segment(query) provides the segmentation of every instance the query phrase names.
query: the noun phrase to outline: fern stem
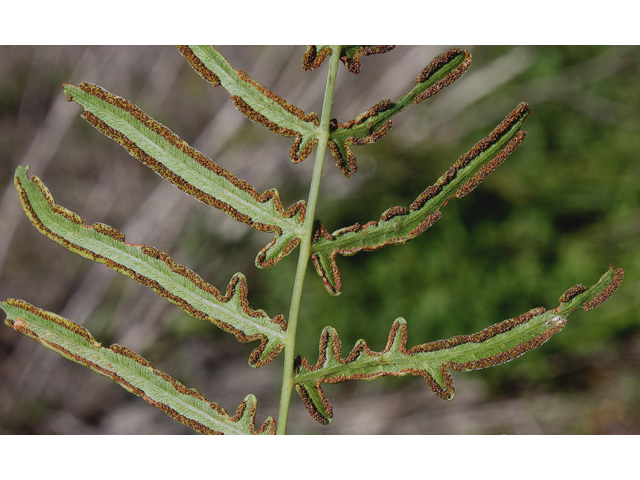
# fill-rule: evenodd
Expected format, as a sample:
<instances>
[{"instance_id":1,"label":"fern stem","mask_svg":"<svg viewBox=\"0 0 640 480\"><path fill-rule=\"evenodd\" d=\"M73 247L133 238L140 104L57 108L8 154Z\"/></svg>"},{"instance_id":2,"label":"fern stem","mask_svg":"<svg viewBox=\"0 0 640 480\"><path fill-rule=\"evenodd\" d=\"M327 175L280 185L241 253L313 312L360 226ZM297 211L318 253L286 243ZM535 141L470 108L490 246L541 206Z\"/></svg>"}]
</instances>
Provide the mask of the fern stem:
<instances>
[{"instance_id":1,"label":"fern stem","mask_svg":"<svg viewBox=\"0 0 640 480\"><path fill-rule=\"evenodd\" d=\"M330 130L329 130L333 98L340 54L341 46L332 46L332 53L330 59L320 124L320 131L304 224L304 234L301 240L297 267L292 294L285 345L285 352L279 412L277 426L277 434L285 434L286 430L291 396L294 383L294 365L297 323L306 271L311 252L311 243L316 207Z\"/></svg>"}]
</instances>

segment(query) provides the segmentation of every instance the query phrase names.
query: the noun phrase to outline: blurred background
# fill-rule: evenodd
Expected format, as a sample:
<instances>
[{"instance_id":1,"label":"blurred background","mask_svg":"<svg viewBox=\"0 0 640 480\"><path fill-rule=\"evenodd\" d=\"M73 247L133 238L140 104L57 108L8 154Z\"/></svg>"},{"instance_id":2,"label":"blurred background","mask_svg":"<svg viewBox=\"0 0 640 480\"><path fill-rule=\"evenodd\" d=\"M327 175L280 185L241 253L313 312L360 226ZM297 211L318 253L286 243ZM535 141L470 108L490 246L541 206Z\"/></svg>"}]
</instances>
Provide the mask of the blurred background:
<instances>
[{"instance_id":1,"label":"blurred background","mask_svg":"<svg viewBox=\"0 0 640 480\"><path fill-rule=\"evenodd\" d=\"M436 225L408 244L337 259L345 284L340 297L330 297L310 264L302 306L297 352L316 363L320 330L327 324L338 329L345 353L362 337L375 351L383 350L394 318L408 320L409 346L476 331L539 306L554 308L561 293L578 282L591 286L613 264L627 271L619 292L593 312L573 312L564 331L540 348L508 364L486 370L453 374L457 396L449 403L434 396L421 377L387 378L371 382L349 382L324 388L334 406L334 421L328 428L315 423L293 393L290 434L640 434L640 259L638 241L640 230L640 48L620 46L464 46L474 57L465 76L426 102L410 107L394 119L394 129L377 144L353 148L360 166L356 175L346 180L327 158L317 214L329 230L377 219L390 206L407 206L523 100L532 111L524 126L529 135L515 153L468 197L448 203ZM257 370L246 365L253 344L239 344L234 337L191 317L134 281L72 253L40 234L22 212L11 180L16 166L30 164L30 174L41 177L58 203L81 215L87 223L104 222L125 233L129 242L155 245L223 291L236 271L248 277L250 304L273 315L287 313L298 251L267 271L254 267L255 255L271 238L204 205L170 185L80 118L81 106L66 102L61 83L93 82L133 102L213 160L262 191L276 186L285 206L307 197L313 159L294 166L287 157L293 139L278 136L240 115L224 91L203 81L173 47L47 46L1 46L0 55L0 299L20 298L85 326L102 344L121 343L232 413L249 392L258 396L257 424L278 413L281 358ZM193 432L111 382L0 325L0 434L188 434ZM345 123L383 99L395 100L410 89L421 70L448 47L400 46L387 54L364 58L360 75L339 70L333 116ZM308 113L321 110L327 64L310 73L300 69L305 47L219 46L229 62Z\"/></svg>"}]
</instances>

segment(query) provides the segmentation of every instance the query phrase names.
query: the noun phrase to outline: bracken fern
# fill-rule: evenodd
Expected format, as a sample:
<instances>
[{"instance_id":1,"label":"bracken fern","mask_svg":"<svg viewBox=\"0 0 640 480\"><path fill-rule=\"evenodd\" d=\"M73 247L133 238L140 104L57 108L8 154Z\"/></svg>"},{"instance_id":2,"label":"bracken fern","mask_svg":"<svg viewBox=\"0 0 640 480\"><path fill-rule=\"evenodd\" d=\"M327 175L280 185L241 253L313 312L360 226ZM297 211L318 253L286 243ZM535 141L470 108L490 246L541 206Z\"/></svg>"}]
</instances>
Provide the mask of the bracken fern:
<instances>
[{"instance_id":1,"label":"bracken fern","mask_svg":"<svg viewBox=\"0 0 640 480\"><path fill-rule=\"evenodd\" d=\"M514 108L497 127L457 160L434 184L426 188L410 205L390 207L375 220L330 231L315 218L321 176L328 149L341 173L348 178L358 171L358 162L350 146L374 143L392 130L392 118L410 105L423 102L462 76L472 63L469 52L453 48L438 56L418 74L411 89L396 100L383 100L344 124L331 117L334 88L340 61L353 74L361 72L362 57L389 52L393 46L308 46L301 65L311 71L328 59L329 64L322 114L306 113L235 68L211 46L179 46L178 51L203 79L227 90L236 108L251 120L294 140L289 154L292 163L300 163L316 152L308 199L285 208L275 188L262 193L203 155L132 103L90 83L64 84L66 98L84 107L83 118L101 132L119 143L134 157L186 193L257 230L274 235L257 255L255 263L258 268L270 268L298 248L299 255L288 317L281 314L272 316L249 305L247 280L242 273L235 273L223 293L186 267L175 263L167 254L151 246L127 243L123 233L102 223L87 225L78 215L57 204L45 184L24 166L17 167L14 182L24 211L37 230L72 251L125 274L180 307L192 317L206 320L244 342L260 342L248 358L252 368L268 364L284 350L281 396L277 423L271 416L259 427L255 427L256 397L248 394L233 415L153 366L150 362L123 346L102 347L84 327L20 300L10 299L0 303L7 316L4 323L50 349L109 378L177 420L202 433L261 434L286 433L291 394L295 387L312 418L323 424L331 423L334 409L322 389L323 384L404 375L421 375L436 395L449 401L455 396L451 371L468 371L503 364L539 346L566 327L568 314L578 309L589 311L610 297L622 282L624 271L611 266L593 286L575 285L560 296L558 306L549 310L539 307L475 333L408 347L408 326L404 318L393 320L386 347L380 352L372 351L362 339L344 356L336 328L326 326L320 334L319 357L315 363L295 355L296 332L306 271L310 259L329 294L338 296L344 287L336 258L410 241L427 230L443 215L441 211L452 198L461 198L471 192L521 144L526 134L521 128L530 111L524 102Z\"/></svg>"}]
</instances>

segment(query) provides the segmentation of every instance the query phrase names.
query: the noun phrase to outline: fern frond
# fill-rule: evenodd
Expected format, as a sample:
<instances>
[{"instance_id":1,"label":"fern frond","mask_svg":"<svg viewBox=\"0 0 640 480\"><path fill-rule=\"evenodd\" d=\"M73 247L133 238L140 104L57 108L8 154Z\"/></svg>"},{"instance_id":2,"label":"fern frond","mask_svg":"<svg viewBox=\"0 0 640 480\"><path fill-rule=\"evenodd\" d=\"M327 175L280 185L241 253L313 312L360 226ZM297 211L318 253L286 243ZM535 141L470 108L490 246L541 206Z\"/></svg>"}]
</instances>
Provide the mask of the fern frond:
<instances>
[{"instance_id":1,"label":"fern frond","mask_svg":"<svg viewBox=\"0 0 640 480\"><path fill-rule=\"evenodd\" d=\"M64 318L33 306L21 300L10 299L5 302L0 302L0 308L4 310L7 316L5 324L17 331L32 338L47 348L106 377L111 379L130 392L142 397L146 402L200 433L211 434L275 434L275 420L270 416L257 431L254 426L257 400L253 395L248 395L237 409L235 416L229 415L221 406L208 400L195 390L186 387L165 373L157 369L147 360L123 346L115 345L106 348L96 341L86 329Z\"/></svg>"},{"instance_id":2,"label":"fern frond","mask_svg":"<svg viewBox=\"0 0 640 480\"><path fill-rule=\"evenodd\" d=\"M78 86L65 83L64 88L68 100L76 102L86 110L81 116L98 130L126 148L131 155L182 190L203 202L221 210L236 220L261 231L273 233L275 238L257 255L256 264L260 267L270 267L292 251L300 242L306 207L303 201L298 202L285 211L275 188L261 194L250 185L219 166L189 145L164 126L147 115L131 102L112 94L100 87L89 83L82 83Z\"/></svg>"},{"instance_id":3,"label":"fern frond","mask_svg":"<svg viewBox=\"0 0 640 480\"><path fill-rule=\"evenodd\" d=\"M27 177L28 168L18 166L14 180L15 186L18 191L23 208L33 225L42 233L73 252L103 264L132 278L177 305L193 317L209 321L223 330L233 334L241 342L260 340L261 344L251 353L249 363L255 366L261 366L270 362L282 351L287 323L282 315L271 318L262 310L253 310L248 303L246 278L240 273L234 274L224 295L186 267L174 263L168 255L150 246L126 243L124 234L104 224L85 225L80 216L56 204L48 189L37 176Z\"/></svg>"},{"instance_id":4,"label":"fern frond","mask_svg":"<svg viewBox=\"0 0 640 480\"><path fill-rule=\"evenodd\" d=\"M359 340L346 358L342 358L342 346L338 335L334 327L325 327L321 336L318 362L313 367L305 358L298 361L295 379L297 390L311 416L324 425L332 421L332 406L322 390L322 383L338 383L348 380L372 380L385 376L415 375L424 377L429 387L441 398L451 400L454 395L453 381L450 371L468 371L496 366L512 360L544 343L566 326L568 315L577 309L591 310L610 297L621 284L624 273L623 269L611 268L588 290L582 285L571 288L559 299L559 307L548 311L541 307L494 325L472 335L463 335L407 348L407 328L405 319L399 318L393 323L386 348L381 352L372 352L364 340Z\"/></svg>"},{"instance_id":5,"label":"fern frond","mask_svg":"<svg viewBox=\"0 0 640 480\"><path fill-rule=\"evenodd\" d=\"M235 106L249 119L264 126L278 134L296 138L289 154L293 163L299 163L308 157L318 142L319 132L319 121L316 113L306 114L297 107L288 103L282 98L260 84L245 73L232 67L224 57L211 46L188 46L184 45L177 48L198 74L215 86L221 85L228 91Z\"/></svg>"},{"instance_id":6,"label":"fern frond","mask_svg":"<svg viewBox=\"0 0 640 480\"><path fill-rule=\"evenodd\" d=\"M459 158L451 168L433 185L429 187L407 208L398 206L389 209L383 213L378 221L372 221L364 225L357 224L341 229L329 234L321 223L316 223L311 256L317 271L330 294L336 295L341 292L342 284L341 276L336 263L336 255L350 256L362 251L373 251L388 245L402 244L418 236L437 221L441 216L440 210L453 197L461 198L474 189L487 175L501 164L523 141L525 132L520 128L529 113L527 104L522 103L515 109L485 138L479 142L468 152Z\"/></svg>"},{"instance_id":7,"label":"fern frond","mask_svg":"<svg viewBox=\"0 0 640 480\"><path fill-rule=\"evenodd\" d=\"M374 143L388 133L392 126L391 118L405 109L412 103L419 103L435 94L458 79L467 69L471 62L471 56L468 52L457 49L451 49L435 58L417 77L415 86L407 93L398 98L395 102L388 100L381 101L365 112L361 113L356 119L345 123L335 123L330 134L329 145L337 166L347 178L357 171L357 160L349 146Z\"/></svg>"}]
</instances>

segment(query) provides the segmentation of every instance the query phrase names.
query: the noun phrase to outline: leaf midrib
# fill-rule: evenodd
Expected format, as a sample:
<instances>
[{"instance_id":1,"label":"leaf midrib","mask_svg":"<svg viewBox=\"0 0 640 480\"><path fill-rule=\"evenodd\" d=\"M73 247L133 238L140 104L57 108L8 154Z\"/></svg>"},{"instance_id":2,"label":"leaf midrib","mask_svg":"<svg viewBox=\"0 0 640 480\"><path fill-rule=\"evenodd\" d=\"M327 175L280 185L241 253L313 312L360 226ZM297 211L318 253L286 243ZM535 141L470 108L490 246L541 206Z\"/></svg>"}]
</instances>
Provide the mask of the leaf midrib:
<instances>
[{"instance_id":1,"label":"leaf midrib","mask_svg":"<svg viewBox=\"0 0 640 480\"><path fill-rule=\"evenodd\" d=\"M359 357L351 363L345 364L339 362L333 357L327 359L324 366L317 370L309 371L295 376L296 383L304 383L313 381L320 377L329 378L337 374L347 374L350 369L354 373L362 369L368 369L383 365L389 365L398 371L414 366L432 373L438 372L441 365L455 357L468 355L474 358L466 361L471 361L489 357L495 354L483 355L478 355L477 350L492 348L503 352L534 338L544 332L535 333L535 330L540 327L549 315L540 314L534 317L524 324L517 325L508 331L494 336L482 342L466 342L450 348L444 348L427 352L419 352L411 355L400 353L396 345L390 351L370 356L362 351ZM388 358L386 362L381 362L380 358ZM332 349L328 348L329 353Z\"/></svg>"},{"instance_id":2,"label":"leaf midrib","mask_svg":"<svg viewBox=\"0 0 640 480\"><path fill-rule=\"evenodd\" d=\"M174 409L180 414L191 419L195 419L193 415L185 415L187 409L199 416L209 420L209 426L215 426L219 429L229 430L237 434L242 434L246 433L233 422L227 423L220 419L184 400L179 392L165 380L158 376L151 368L137 363L133 360L125 361L125 357L107 348L90 344L88 340L56 324L46 326L41 324L48 321L30 312L21 311L21 315L27 316L31 321L27 324L39 337L64 348L66 342L71 342L76 348L70 352L115 373L120 375L123 370L150 387L141 388L139 384L123 377L126 382L143 391L147 396L155 401L161 401L159 397L167 394L174 402L179 403L185 410ZM149 378L140 374L135 370L139 368L146 369L153 375ZM149 388L155 389L155 395L149 392ZM193 397L195 401L202 402L206 401ZM61 329L63 333L55 331ZM44 331L44 336L39 333ZM98 361L94 358L98 355ZM117 365L118 369L112 368Z\"/></svg>"},{"instance_id":3,"label":"leaf midrib","mask_svg":"<svg viewBox=\"0 0 640 480\"><path fill-rule=\"evenodd\" d=\"M259 223L274 225L284 230L292 230L298 237L302 235L302 226L291 217L272 214L272 209L266 204L273 204L273 199L263 202L259 202L250 194L237 187L227 179L214 173L173 145L165 139L142 124L129 113L114 106L90 94L82 95L84 108L95 115L110 126L124 135L133 142L147 154L167 167L171 165L169 169L187 183L193 186L204 183L209 187L206 193L211 195L215 198L228 204L241 213L249 212L248 216ZM132 138L132 133L137 137L142 137L137 139ZM218 181L211 178L212 173ZM214 194L209 192L221 190ZM153 154L149 150L156 150ZM179 157L183 161L176 161ZM245 196L251 197L248 201ZM126 120L121 116L126 115Z\"/></svg>"},{"instance_id":4,"label":"leaf midrib","mask_svg":"<svg viewBox=\"0 0 640 480\"><path fill-rule=\"evenodd\" d=\"M285 335L260 323L250 321L229 307L229 303L216 303L204 296L199 296L189 287L182 284L182 277L185 282L189 281L178 273L168 274L164 272L164 268L170 268L160 260L150 257L145 261L126 250L136 247L121 242L85 226L74 224L70 225L48 209L42 209L38 204L32 206L40 211L35 214L40 218L45 216L58 226L53 232L72 243L111 260L122 255L134 265L118 262L131 270L159 283L167 290L185 301L192 306L196 303L202 303L215 311L222 311L241 325L245 325L256 330L267 337L270 343L275 336L282 341ZM86 229L99 238L93 239L79 233L80 229ZM110 253L116 251L116 256L100 253L106 251ZM98 248L92 248L92 240L98 243ZM194 285L194 289L201 291L206 295L210 295ZM236 293L228 302L234 302ZM239 328L231 322L225 322L230 324L235 328ZM177 281L171 277L178 274ZM145 270L152 275L143 274ZM168 286L175 286L174 290ZM247 332L240 328L246 335ZM187 298L191 299L190 303ZM114 246L113 242L117 242Z\"/></svg>"}]
</instances>

